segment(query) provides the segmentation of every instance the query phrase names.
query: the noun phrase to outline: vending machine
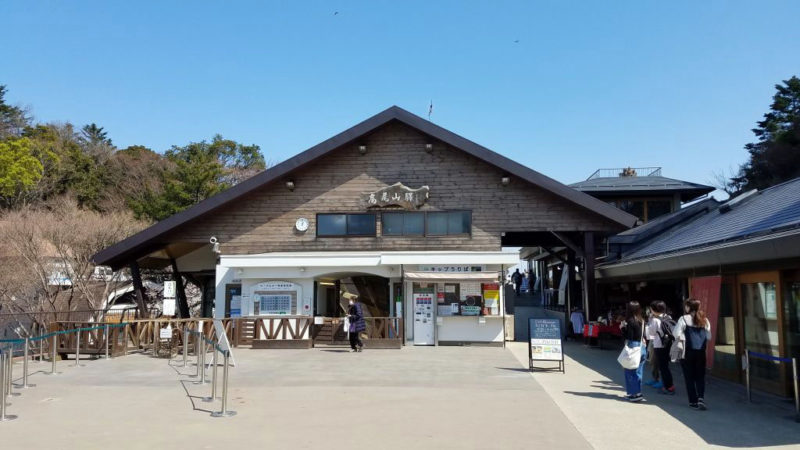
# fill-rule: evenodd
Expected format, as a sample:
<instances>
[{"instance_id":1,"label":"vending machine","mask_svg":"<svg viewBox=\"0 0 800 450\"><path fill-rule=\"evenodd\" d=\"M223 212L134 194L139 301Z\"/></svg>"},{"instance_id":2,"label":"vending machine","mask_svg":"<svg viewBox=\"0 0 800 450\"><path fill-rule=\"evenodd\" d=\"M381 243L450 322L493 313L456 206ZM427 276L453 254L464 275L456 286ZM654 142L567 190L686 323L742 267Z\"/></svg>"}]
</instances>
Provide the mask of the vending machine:
<instances>
[{"instance_id":1,"label":"vending machine","mask_svg":"<svg viewBox=\"0 0 800 450\"><path fill-rule=\"evenodd\" d=\"M435 321L434 312L434 293L413 293L414 340L414 345L435 345L434 326Z\"/></svg>"}]
</instances>

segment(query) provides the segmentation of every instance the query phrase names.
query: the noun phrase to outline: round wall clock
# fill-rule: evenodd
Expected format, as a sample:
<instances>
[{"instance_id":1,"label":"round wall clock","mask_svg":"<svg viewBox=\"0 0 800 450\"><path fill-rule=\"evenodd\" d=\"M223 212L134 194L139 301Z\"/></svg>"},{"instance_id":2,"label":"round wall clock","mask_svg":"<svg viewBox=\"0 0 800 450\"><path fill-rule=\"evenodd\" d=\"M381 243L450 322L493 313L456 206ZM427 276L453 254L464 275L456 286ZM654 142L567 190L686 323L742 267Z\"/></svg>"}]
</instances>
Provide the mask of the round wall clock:
<instances>
[{"instance_id":1,"label":"round wall clock","mask_svg":"<svg viewBox=\"0 0 800 450\"><path fill-rule=\"evenodd\" d=\"M304 218L298 218L295 224L295 226L297 230L302 232L307 231L309 226L309 222L308 219Z\"/></svg>"}]
</instances>

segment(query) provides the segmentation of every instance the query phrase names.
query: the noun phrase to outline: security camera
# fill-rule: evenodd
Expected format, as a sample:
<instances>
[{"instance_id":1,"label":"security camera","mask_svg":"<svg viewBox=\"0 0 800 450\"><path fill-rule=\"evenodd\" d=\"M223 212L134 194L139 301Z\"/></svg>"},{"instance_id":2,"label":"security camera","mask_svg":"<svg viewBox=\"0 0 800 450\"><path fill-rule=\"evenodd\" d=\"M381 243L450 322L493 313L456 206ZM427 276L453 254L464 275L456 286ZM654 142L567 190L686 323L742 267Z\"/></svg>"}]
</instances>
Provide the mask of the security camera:
<instances>
[{"instance_id":1,"label":"security camera","mask_svg":"<svg viewBox=\"0 0 800 450\"><path fill-rule=\"evenodd\" d=\"M210 244L212 244L212 252L219 254L220 252L220 248L218 240L216 237L212 236L209 240Z\"/></svg>"}]
</instances>

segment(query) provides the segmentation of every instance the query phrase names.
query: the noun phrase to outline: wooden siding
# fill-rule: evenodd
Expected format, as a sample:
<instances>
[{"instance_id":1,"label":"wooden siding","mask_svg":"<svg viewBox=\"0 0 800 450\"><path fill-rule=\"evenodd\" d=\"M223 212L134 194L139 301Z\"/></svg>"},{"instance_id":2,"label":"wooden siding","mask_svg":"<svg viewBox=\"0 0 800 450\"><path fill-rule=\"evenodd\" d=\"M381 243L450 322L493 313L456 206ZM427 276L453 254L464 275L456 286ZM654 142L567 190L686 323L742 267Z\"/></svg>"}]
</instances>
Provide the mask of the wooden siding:
<instances>
[{"instance_id":1,"label":"wooden siding","mask_svg":"<svg viewBox=\"0 0 800 450\"><path fill-rule=\"evenodd\" d=\"M621 227L598 215L522 180L512 177L509 186L501 185L502 170L425 135L401 123L391 122L356 143L336 150L280 181L264 187L171 233L167 242L208 242L209 236L216 236L221 244L221 253L229 255L284 251L359 250L462 250L485 251L499 250L502 232L529 231L621 231ZM380 222L377 237L317 238L316 233L316 214L334 212L364 212L360 194L377 190L400 181L411 189L426 185L431 187L429 202L420 210L472 210L472 236L411 237L380 236ZM309 230L302 234L293 228L298 217L309 218ZM290 179L295 183L294 191L287 190L285 182ZM367 155L360 155L358 145L367 145ZM424 150L427 143L434 145L432 153ZM396 208L370 208L377 212Z\"/></svg>"}]
</instances>

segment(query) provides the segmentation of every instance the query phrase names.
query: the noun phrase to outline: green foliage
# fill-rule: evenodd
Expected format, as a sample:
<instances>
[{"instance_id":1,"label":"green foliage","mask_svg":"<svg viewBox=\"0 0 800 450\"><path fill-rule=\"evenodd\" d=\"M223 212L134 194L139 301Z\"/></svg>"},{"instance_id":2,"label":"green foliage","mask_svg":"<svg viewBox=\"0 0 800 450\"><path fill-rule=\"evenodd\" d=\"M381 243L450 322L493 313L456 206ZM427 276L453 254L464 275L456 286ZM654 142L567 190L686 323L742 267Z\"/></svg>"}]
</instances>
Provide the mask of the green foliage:
<instances>
[{"instance_id":1,"label":"green foliage","mask_svg":"<svg viewBox=\"0 0 800 450\"><path fill-rule=\"evenodd\" d=\"M0 141L0 200L4 205L12 204L22 194L34 187L41 178L43 171L43 165L35 155L30 140L26 138L20 138Z\"/></svg>"},{"instance_id":2,"label":"green foliage","mask_svg":"<svg viewBox=\"0 0 800 450\"><path fill-rule=\"evenodd\" d=\"M0 85L0 138L5 138L11 136L19 136L24 128L29 125L31 120L26 114L24 110L16 106L8 105L5 101L5 97L7 90L6 85Z\"/></svg>"},{"instance_id":3,"label":"green foliage","mask_svg":"<svg viewBox=\"0 0 800 450\"><path fill-rule=\"evenodd\" d=\"M114 147L105 129L95 123L85 125L77 133L71 124L33 124L21 108L5 104L6 87L0 84L0 208L16 208L26 203L43 203L65 196L74 198L79 207L100 212L133 211L137 217L160 220L193 205L242 181L266 166L258 145L246 145L215 135L211 141L193 142L181 147L173 146L163 156L143 146L131 146L121 150Z\"/></svg>"},{"instance_id":4,"label":"green foliage","mask_svg":"<svg viewBox=\"0 0 800 450\"><path fill-rule=\"evenodd\" d=\"M750 143L745 146L750 155L749 160L741 166L738 175L732 178L727 187L729 192L734 194L753 189L762 189L800 176L800 78L794 76L788 80L783 81L783 85L775 85L776 91L769 112L764 115L764 120L758 122L758 127L752 130L758 139L756 143Z\"/></svg>"},{"instance_id":5,"label":"green foliage","mask_svg":"<svg viewBox=\"0 0 800 450\"><path fill-rule=\"evenodd\" d=\"M245 146L216 134L210 143L205 141L192 143L182 147L174 146L164 154L170 165L163 175L163 189L161 193L150 192L141 200L133 202L132 207L138 217L144 216L156 220L162 220L230 187L246 178L256 171L265 169L265 162L257 145Z\"/></svg>"}]
</instances>

